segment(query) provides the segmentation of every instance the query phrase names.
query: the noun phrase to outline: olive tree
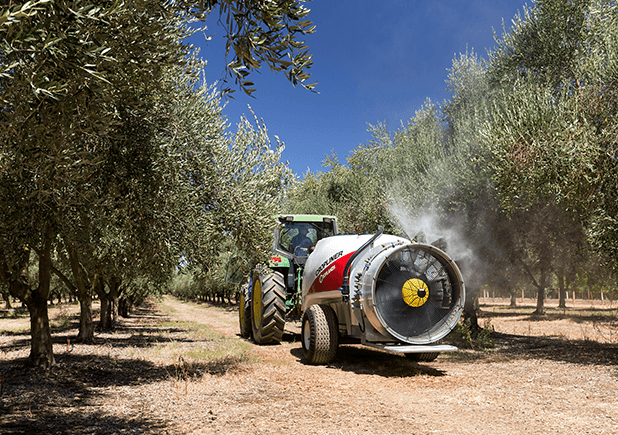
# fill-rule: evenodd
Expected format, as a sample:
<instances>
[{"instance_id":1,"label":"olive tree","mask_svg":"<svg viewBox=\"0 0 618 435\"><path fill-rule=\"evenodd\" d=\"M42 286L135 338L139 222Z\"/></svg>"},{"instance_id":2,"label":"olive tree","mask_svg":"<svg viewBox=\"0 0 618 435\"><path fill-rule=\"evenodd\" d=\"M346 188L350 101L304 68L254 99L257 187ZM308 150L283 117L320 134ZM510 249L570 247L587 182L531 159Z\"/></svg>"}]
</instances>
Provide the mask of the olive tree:
<instances>
[{"instance_id":1,"label":"olive tree","mask_svg":"<svg viewBox=\"0 0 618 435\"><path fill-rule=\"evenodd\" d=\"M3 37L0 49L3 70L0 76L3 108L1 117L2 157L0 192L3 213L0 234L3 239L2 279L9 284L11 294L25 302L31 314L32 338L30 360L33 364L47 366L53 363L47 308L52 266L52 254L63 217L68 209L83 208L96 201L89 190L88 181L100 162L95 154L100 138L110 135L118 117L118 101L130 110L138 110L145 97L156 85L163 69L168 65L181 63L188 52L178 41L188 34L177 22L174 12L159 5L136 1L119 4L115 2L95 3L41 0L22 4L12 4L2 9L0 31ZM23 271L34 254L38 263L38 283L33 287L25 280ZM145 74L151 81L139 80Z\"/></svg>"},{"instance_id":2,"label":"olive tree","mask_svg":"<svg viewBox=\"0 0 618 435\"><path fill-rule=\"evenodd\" d=\"M483 130L484 141L491 148L493 169L502 205L512 214L537 213L538 217L529 216L526 221L532 222L547 217L553 220L552 228L561 228L564 234L583 225L599 254L610 253L611 265L616 266L616 231L612 222L616 212L615 163L616 150L615 131L616 107L612 90L616 78L616 6L613 2L597 1L568 2L539 1L535 7L516 19L510 32L505 34L490 57L489 77L499 89L494 108L494 116ZM551 247L552 235L547 233L549 252L538 252L539 273L548 273L557 253L575 252L575 249ZM534 228L530 227L527 241L540 236ZM537 303L537 312L543 312L543 289ZM581 238L573 237L573 245L580 243ZM537 279L538 284L549 280Z\"/></svg>"},{"instance_id":3,"label":"olive tree","mask_svg":"<svg viewBox=\"0 0 618 435\"><path fill-rule=\"evenodd\" d=\"M187 2L103 1L41 0L23 3L12 1L0 10L0 78L2 109L0 113L0 239L0 277L7 285L11 294L24 302L30 311L32 340L29 360L35 365L49 366L54 363L47 309L53 263L52 256L61 238L67 250L79 245L68 236L84 233L67 230L79 227L87 233L95 231L112 235L110 245L119 239L126 243L147 238L147 232L135 237L130 232L150 221L148 214L157 214L159 209L147 207L161 204L161 196L151 195L157 188L164 189L165 183L149 185L147 174L158 174L153 165L163 163L149 154L161 149L151 137L162 130L158 101L166 88L163 76L170 68L186 65L190 49L182 41L194 31L187 25L193 20L205 18L214 6L235 21L227 21L228 38L242 63L227 66L244 77L247 70L259 68L261 59L275 69L285 70L292 83L308 79L305 69L310 66L310 57L303 46L292 36L311 31L307 21L294 23L308 13L294 0L271 5L251 2ZM144 252L131 251L133 255L153 255L147 260L163 269L169 263L156 258L160 250L152 248ZM118 250L111 250L111 263L118 269L132 261ZM38 280L29 283L27 271L30 261L38 261ZM105 168L123 156L127 164L106 172ZM91 283L101 283L102 276L89 270ZM297 53L290 62L280 59L289 50ZM136 202L144 198L156 198L140 207ZM137 169L132 173L121 171L127 168ZM159 244L167 248L169 239Z\"/></svg>"},{"instance_id":4,"label":"olive tree","mask_svg":"<svg viewBox=\"0 0 618 435\"><path fill-rule=\"evenodd\" d=\"M286 211L296 213L330 214L338 217L340 231L359 234L376 232L379 225L389 232L395 231L388 210L388 188L380 177L380 169L384 155L391 144L390 134L381 123L376 126L369 126L369 130L372 134L372 140L358 146L346 156L346 164L341 164L336 153L325 157L323 164L326 170L315 173L308 172L302 181L296 180L289 193L286 204Z\"/></svg>"}]
</instances>

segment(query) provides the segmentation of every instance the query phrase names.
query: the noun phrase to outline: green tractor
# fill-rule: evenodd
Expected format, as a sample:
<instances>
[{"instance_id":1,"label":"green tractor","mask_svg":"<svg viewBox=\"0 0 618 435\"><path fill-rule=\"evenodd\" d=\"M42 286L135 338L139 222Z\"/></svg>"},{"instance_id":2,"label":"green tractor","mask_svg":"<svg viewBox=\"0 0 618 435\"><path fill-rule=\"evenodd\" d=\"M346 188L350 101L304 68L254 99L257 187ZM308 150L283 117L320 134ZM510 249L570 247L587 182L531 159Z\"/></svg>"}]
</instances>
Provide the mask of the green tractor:
<instances>
[{"instance_id":1,"label":"green tractor","mask_svg":"<svg viewBox=\"0 0 618 435\"><path fill-rule=\"evenodd\" d=\"M337 221L334 216L312 215L281 215L277 217L278 225L274 231L274 242L268 266L257 264L241 288L239 313L240 335L245 338L252 338L257 344L275 344L282 341L286 318L301 318L301 289L304 266L310 253L319 240L338 234Z\"/></svg>"}]
</instances>

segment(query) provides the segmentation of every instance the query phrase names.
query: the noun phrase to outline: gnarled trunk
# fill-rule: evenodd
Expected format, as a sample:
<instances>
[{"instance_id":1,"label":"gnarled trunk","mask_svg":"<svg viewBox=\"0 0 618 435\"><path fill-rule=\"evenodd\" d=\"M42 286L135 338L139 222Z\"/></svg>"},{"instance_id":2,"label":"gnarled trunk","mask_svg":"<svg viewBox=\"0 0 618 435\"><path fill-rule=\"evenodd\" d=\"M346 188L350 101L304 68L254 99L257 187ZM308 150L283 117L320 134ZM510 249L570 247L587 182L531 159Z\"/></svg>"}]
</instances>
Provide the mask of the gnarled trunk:
<instances>
[{"instance_id":1,"label":"gnarled trunk","mask_svg":"<svg viewBox=\"0 0 618 435\"><path fill-rule=\"evenodd\" d=\"M468 287L464 307L463 317L470 322L470 327L471 331L479 331L481 328L478 323L478 316L480 308L479 297L480 289L472 287Z\"/></svg>"},{"instance_id":2,"label":"gnarled trunk","mask_svg":"<svg viewBox=\"0 0 618 435\"><path fill-rule=\"evenodd\" d=\"M39 282L37 290L31 293L29 300L26 301L29 309L31 322L31 353L29 359L34 366L48 368L54 364L54 360L47 305L50 292L52 264L51 257L52 241L54 237L49 229L48 229L44 236L44 247L38 252L39 260Z\"/></svg>"},{"instance_id":3,"label":"gnarled trunk","mask_svg":"<svg viewBox=\"0 0 618 435\"><path fill-rule=\"evenodd\" d=\"M119 300L118 309L120 316L124 317L125 318L129 317L130 314L133 308L134 303L133 299L134 298L129 295L123 295Z\"/></svg>"},{"instance_id":4,"label":"gnarled trunk","mask_svg":"<svg viewBox=\"0 0 618 435\"><path fill-rule=\"evenodd\" d=\"M75 284L68 279L61 271L54 267L51 269L59 279L64 282L69 290L69 295L75 294L80 304L80 319L78 336L75 340L82 343L92 343L94 339L94 332L92 316L92 294L93 290L88 286L89 281L86 271L79 261L77 252L69 243L65 241Z\"/></svg>"},{"instance_id":5,"label":"gnarled trunk","mask_svg":"<svg viewBox=\"0 0 618 435\"><path fill-rule=\"evenodd\" d=\"M3 289L2 294L5 304L5 309L9 310L13 308L12 307L10 301L10 296L8 291Z\"/></svg>"},{"instance_id":6,"label":"gnarled trunk","mask_svg":"<svg viewBox=\"0 0 618 435\"><path fill-rule=\"evenodd\" d=\"M80 324L77 341L83 343L92 343L94 340L94 328L92 316L92 300L93 288L98 277L96 273L90 282L89 275L83 265L80 263L77 251L72 245L65 240L71 266L72 273L76 284L73 291L76 295L80 304Z\"/></svg>"},{"instance_id":7,"label":"gnarled trunk","mask_svg":"<svg viewBox=\"0 0 618 435\"><path fill-rule=\"evenodd\" d=\"M538 315L543 315L546 313L544 304L545 300L547 284L550 271L550 264L549 255L541 255L541 258L539 268L539 280L537 281L531 269L527 264L522 262L523 268L526 273L530 278L534 286L537 290L537 301L536 308L533 314Z\"/></svg>"},{"instance_id":8,"label":"gnarled trunk","mask_svg":"<svg viewBox=\"0 0 618 435\"><path fill-rule=\"evenodd\" d=\"M98 280L101 281L95 286L95 290L101 301L101 318L98 329L104 331L113 329L118 320L118 304L120 296L122 292L121 279L117 277L113 277L108 281L109 293L105 292L103 279Z\"/></svg>"},{"instance_id":9,"label":"gnarled trunk","mask_svg":"<svg viewBox=\"0 0 618 435\"><path fill-rule=\"evenodd\" d=\"M119 301L122 291L121 286L122 282L121 278L117 277L112 277L109 281L108 285L110 290L109 294L112 325L115 325L118 321L118 311Z\"/></svg>"},{"instance_id":10,"label":"gnarled trunk","mask_svg":"<svg viewBox=\"0 0 618 435\"><path fill-rule=\"evenodd\" d=\"M51 256L52 244L54 235L49 227L44 234L43 245L40 250L37 250L39 266L38 275L38 284L37 288L31 288L28 279L28 268L30 261L30 249L24 248L17 263L10 266L1 257L0 262L0 278L8 286L10 294L27 306L30 315L31 331L31 350L28 361L34 366L48 368L55 363L53 351L47 304L50 292L51 274L52 267Z\"/></svg>"},{"instance_id":11,"label":"gnarled trunk","mask_svg":"<svg viewBox=\"0 0 618 435\"><path fill-rule=\"evenodd\" d=\"M105 292L103 279L99 277L95 281L94 289L96 293L99 297L100 303L100 320L97 329L101 331L109 331L112 329L111 304L111 300L108 294Z\"/></svg>"},{"instance_id":12,"label":"gnarled trunk","mask_svg":"<svg viewBox=\"0 0 618 435\"><path fill-rule=\"evenodd\" d=\"M538 293L537 294L537 301L536 308L533 314L542 315L546 314L544 303L546 294L547 283L548 273L549 275L548 268L542 266L540 272L540 276L538 284L536 285Z\"/></svg>"},{"instance_id":13,"label":"gnarled trunk","mask_svg":"<svg viewBox=\"0 0 618 435\"><path fill-rule=\"evenodd\" d=\"M55 363L53 352L51 336L51 330L49 322L47 302L47 298L42 296L38 291L32 293L32 296L27 303L30 315L31 329L31 350L29 358L29 362L34 366L48 368Z\"/></svg>"},{"instance_id":14,"label":"gnarled trunk","mask_svg":"<svg viewBox=\"0 0 618 435\"><path fill-rule=\"evenodd\" d=\"M90 292L87 292L79 297L78 297L80 305L80 322L79 331L76 341L83 343L92 343L94 340L94 326L92 316L92 297Z\"/></svg>"}]
</instances>

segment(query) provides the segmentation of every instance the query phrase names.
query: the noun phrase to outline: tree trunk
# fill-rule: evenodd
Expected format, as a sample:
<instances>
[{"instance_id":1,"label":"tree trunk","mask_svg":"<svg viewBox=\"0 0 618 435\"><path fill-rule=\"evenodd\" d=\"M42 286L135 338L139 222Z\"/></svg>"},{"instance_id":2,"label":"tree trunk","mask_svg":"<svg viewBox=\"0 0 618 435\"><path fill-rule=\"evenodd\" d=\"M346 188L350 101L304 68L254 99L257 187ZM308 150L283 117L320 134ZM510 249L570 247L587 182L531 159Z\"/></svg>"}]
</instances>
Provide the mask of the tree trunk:
<instances>
[{"instance_id":1,"label":"tree trunk","mask_svg":"<svg viewBox=\"0 0 618 435\"><path fill-rule=\"evenodd\" d=\"M538 315L545 315L546 313L544 304L546 292L547 282L547 276L548 274L547 269L542 267L540 273L539 285L537 287L538 292L537 297L537 301L536 308L533 314Z\"/></svg>"},{"instance_id":2,"label":"tree trunk","mask_svg":"<svg viewBox=\"0 0 618 435\"><path fill-rule=\"evenodd\" d=\"M118 320L118 304L120 296L122 292L121 283L121 279L117 277L113 277L108 281L109 293L105 292L104 287L104 283L102 279L100 279L100 283L95 287L97 288L96 292L98 295L101 302L101 319L98 328L99 330L108 331L113 329Z\"/></svg>"},{"instance_id":3,"label":"tree trunk","mask_svg":"<svg viewBox=\"0 0 618 435\"><path fill-rule=\"evenodd\" d=\"M95 293L99 296L100 304L100 320L97 329L101 331L109 331L112 329L111 306L109 295L105 292L103 279L98 277L94 283L94 287Z\"/></svg>"},{"instance_id":4,"label":"tree trunk","mask_svg":"<svg viewBox=\"0 0 618 435\"><path fill-rule=\"evenodd\" d=\"M510 307L517 307L517 301L516 303L517 296L517 294L516 290L515 290L510 293Z\"/></svg>"},{"instance_id":5,"label":"tree trunk","mask_svg":"<svg viewBox=\"0 0 618 435\"><path fill-rule=\"evenodd\" d=\"M24 248L16 265L9 266L4 260L0 258L0 278L8 287L11 295L21 301L29 309L31 328L31 350L28 360L34 366L48 368L55 363L53 351L47 305L50 289L52 264L51 259L52 242L55 236L49 228L43 235L43 246L37 251L39 266L38 274L39 282L37 288L31 288L28 279L28 267L30 263L30 249Z\"/></svg>"},{"instance_id":6,"label":"tree trunk","mask_svg":"<svg viewBox=\"0 0 618 435\"><path fill-rule=\"evenodd\" d=\"M539 315L543 315L546 313L544 305L545 295L545 288L541 288L538 290L537 297L537 301L536 308L533 314Z\"/></svg>"},{"instance_id":7,"label":"tree trunk","mask_svg":"<svg viewBox=\"0 0 618 435\"><path fill-rule=\"evenodd\" d=\"M51 257L52 243L54 236L49 228L48 228L44 235L44 245L38 253L39 259L39 282L37 290L31 293L30 300L27 302L30 314L31 324L31 334L32 338L31 347L30 362L36 367L43 367L48 368L55 363L53 352L50 327L49 322L47 302L50 292L52 265Z\"/></svg>"},{"instance_id":8,"label":"tree trunk","mask_svg":"<svg viewBox=\"0 0 618 435\"><path fill-rule=\"evenodd\" d=\"M112 329L117 324L119 315L118 307L119 303L119 297L116 296L111 298L110 305L111 313L110 313L112 321Z\"/></svg>"},{"instance_id":9,"label":"tree trunk","mask_svg":"<svg viewBox=\"0 0 618 435\"><path fill-rule=\"evenodd\" d=\"M80 309L80 321L79 332L76 341L82 343L92 343L94 340L94 326L92 316L92 297L90 292L87 292L79 297Z\"/></svg>"},{"instance_id":10,"label":"tree trunk","mask_svg":"<svg viewBox=\"0 0 618 435\"><path fill-rule=\"evenodd\" d=\"M3 298L5 302L5 309L9 310L13 308L12 307L10 301L10 296L8 291L4 290L3 289L2 294Z\"/></svg>"},{"instance_id":11,"label":"tree trunk","mask_svg":"<svg viewBox=\"0 0 618 435\"><path fill-rule=\"evenodd\" d=\"M565 284L565 275L561 273L559 273L557 279L558 277L559 291L559 303L558 307L563 309L566 308L566 292L567 290Z\"/></svg>"},{"instance_id":12,"label":"tree trunk","mask_svg":"<svg viewBox=\"0 0 618 435\"><path fill-rule=\"evenodd\" d=\"M539 279L537 283L530 267L523 262L522 262L524 270L531 280L537 291L537 303L535 311L532 313L535 315L545 315L545 308L544 304L548 278L550 268L549 257L548 253L542 253L541 258L541 262L539 270Z\"/></svg>"},{"instance_id":13,"label":"tree trunk","mask_svg":"<svg viewBox=\"0 0 618 435\"><path fill-rule=\"evenodd\" d=\"M467 293L466 298L464 305L464 312L463 314L464 318L470 322L470 328L473 333L481 329L478 323L478 316L480 307L479 298L479 294L480 290L477 288L469 288Z\"/></svg>"},{"instance_id":14,"label":"tree trunk","mask_svg":"<svg viewBox=\"0 0 618 435\"><path fill-rule=\"evenodd\" d=\"M92 316L92 294L93 290L90 288L87 273L85 269L79 261L78 253L65 238L65 243L75 284L74 284L60 271L56 268L52 268L53 272L63 281L69 290L68 294L70 297L75 294L80 304L80 317L79 330L76 341L83 343L92 343L94 340L94 332Z\"/></svg>"},{"instance_id":15,"label":"tree trunk","mask_svg":"<svg viewBox=\"0 0 618 435\"><path fill-rule=\"evenodd\" d=\"M109 298L105 297L100 297L100 320L98 326L98 331L108 331L112 330L111 305Z\"/></svg>"},{"instance_id":16,"label":"tree trunk","mask_svg":"<svg viewBox=\"0 0 618 435\"><path fill-rule=\"evenodd\" d=\"M49 322L47 302L47 298L42 296L38 291L32 293L32 296L27 304L30 313L31 329L31 349L29 361L33 366L38 367L48 368L55 363L53 352L51 336L51 330Z\"/></svg>"},{"instance_id":17,"label":"tree trunk","mask_svg":"<svg viewBox=\"0 0 618 435\"><path fill-rule=\"evenodd\" d=\"M123 318L128 318L133 308L133 298L130 296L124 295L126 296L121 297L119 301L118 308L120 316L125 317Z\"/></svg>"},{"instance_id":18,"label":"tree trunk","mask_svg":"<svg viewBox=\"0 0 618 435\"><path fill-rule=\"evenodd\" d=\"M113 327L118 321L118 309L119 301L122 291L121 285L123 281L118 277L112 277L109 281L108 285L110 290L109 296L110 300L111 318Z\"/></svg>"}]
</instances>

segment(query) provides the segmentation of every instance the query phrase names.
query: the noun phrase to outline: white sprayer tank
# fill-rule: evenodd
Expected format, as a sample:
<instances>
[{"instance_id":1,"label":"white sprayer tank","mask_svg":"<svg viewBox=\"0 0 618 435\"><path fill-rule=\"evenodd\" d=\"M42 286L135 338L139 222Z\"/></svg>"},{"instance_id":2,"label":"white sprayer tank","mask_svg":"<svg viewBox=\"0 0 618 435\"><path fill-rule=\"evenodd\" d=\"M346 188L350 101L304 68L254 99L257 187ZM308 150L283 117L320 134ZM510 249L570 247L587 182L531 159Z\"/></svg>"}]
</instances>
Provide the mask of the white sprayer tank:
<instances>
[{"instance_id":1,"label":"white sprayer tank","mask_svg":"<svg viewBox=\"0 0 618 435\"><path fill-rule=\"evenodd\" d=\"M367 342L391 343L396 342L420 345L433 343L442 338L455 327L463 310L465 295L465 288L459 268L445 252L431 245L414 243L404 238L383 234L379 235L339 235L320 240L306 262L302 290L303 311L313 304L326 304L331 306L337 314L340 329ZM347 281L349 292L344 283L344 275L349 277ZM362 247L373 238L369 246Z\"/></svg>"}]
</instances>

